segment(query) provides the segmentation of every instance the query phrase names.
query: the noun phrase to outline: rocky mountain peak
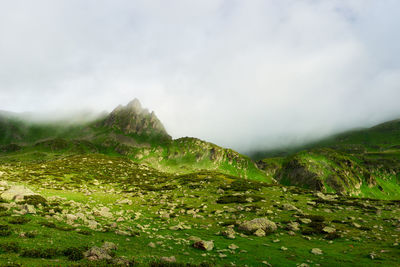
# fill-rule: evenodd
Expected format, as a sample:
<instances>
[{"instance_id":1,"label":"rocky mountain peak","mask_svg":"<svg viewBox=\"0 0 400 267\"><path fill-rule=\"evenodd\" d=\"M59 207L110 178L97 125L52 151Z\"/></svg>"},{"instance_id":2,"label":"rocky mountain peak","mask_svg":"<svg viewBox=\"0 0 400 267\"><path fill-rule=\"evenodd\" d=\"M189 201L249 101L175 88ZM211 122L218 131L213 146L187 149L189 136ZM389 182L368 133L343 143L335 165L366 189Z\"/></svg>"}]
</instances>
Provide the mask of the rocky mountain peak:
<instances>
[{"instance_id":1,"label":"rocky mountain peak","mask_svg":"<svg viewBox=\"0 0 400 267\"><path fill-rule=\"evenodd\" d=\"M142 106L140 102L136 97L135 99L131 101L127 104L126 108L132 111L139 112L143 110Z\"/></svg>"},{"instance_id":2,"label":"rocky mountain peak","mask_svg":"<svg viewBox=\"0 0 400 267\"><path fill-rule=\"evenodd\" d=\"M125 134L141 136L155 137L165 139L171 139L164 127L160 121L157 117L154 112L150 112L146 109L143 108L139 100L136 98L131 101L125 106L120 105L111 112L102 123L104 126L122 131Z\"/></svg>"}]
</instances>

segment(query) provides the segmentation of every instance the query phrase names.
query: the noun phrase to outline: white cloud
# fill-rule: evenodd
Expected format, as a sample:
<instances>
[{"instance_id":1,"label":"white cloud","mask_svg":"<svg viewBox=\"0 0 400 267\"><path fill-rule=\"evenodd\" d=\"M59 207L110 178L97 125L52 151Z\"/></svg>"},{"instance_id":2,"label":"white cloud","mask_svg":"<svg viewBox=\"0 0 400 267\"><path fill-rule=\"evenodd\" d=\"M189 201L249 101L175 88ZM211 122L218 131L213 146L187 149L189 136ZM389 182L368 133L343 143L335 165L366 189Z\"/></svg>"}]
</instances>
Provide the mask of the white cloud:
<instances>
[{"instance_id":1,"label":"white cloud","mask_svg":"<svg viewBox=\"0 0 400 267\"><path fill-rule=\"evenodd\" d=\"M394 0L371 1L351 0L320 1L314 0L226 1L38 1L0 1L0 109L16 111L91 108L99 110L110 109L137 96L144 105L155 111L174 137L194 136L241 150L275 146L314 138L353 127L366 126L400 115L400 107L395 101L400 98L400 57L397 51L400 41L398 34L400 3Z\"/></svg>"}]
</instances>

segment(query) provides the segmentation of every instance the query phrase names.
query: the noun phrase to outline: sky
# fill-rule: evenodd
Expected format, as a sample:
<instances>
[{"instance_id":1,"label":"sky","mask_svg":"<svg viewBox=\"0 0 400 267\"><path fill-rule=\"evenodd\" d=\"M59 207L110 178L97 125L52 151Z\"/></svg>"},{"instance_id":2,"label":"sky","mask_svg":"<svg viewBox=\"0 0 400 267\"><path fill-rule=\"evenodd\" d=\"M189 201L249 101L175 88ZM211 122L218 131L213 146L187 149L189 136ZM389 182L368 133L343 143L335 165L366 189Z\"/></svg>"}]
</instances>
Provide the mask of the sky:
<instances>
[{"instance_id":1,"label":"sky","mask_svg":"<svg viewBox=\"0 0 400 267\"><path fill-rule=\"evenodd\" d=\"M12 0L0 0L0 109L16 112L40 112L50 115L81 110L108 111L137 97L144 106L155 112L173 137L192 136L241 151L266 149L304 142L356 127L367 127L386 120L400 117L400 15L400 1L396 0L212 0L125 0Z\"/></svg>"}]
</instances>

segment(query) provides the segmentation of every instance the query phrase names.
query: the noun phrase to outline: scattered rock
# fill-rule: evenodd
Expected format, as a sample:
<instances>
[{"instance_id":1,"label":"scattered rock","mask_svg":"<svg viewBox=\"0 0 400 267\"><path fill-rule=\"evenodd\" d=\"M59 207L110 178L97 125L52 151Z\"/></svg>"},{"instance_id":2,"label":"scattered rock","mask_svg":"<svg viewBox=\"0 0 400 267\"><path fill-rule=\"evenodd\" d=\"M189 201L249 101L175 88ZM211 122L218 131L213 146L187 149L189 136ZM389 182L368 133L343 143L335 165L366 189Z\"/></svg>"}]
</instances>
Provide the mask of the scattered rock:
<instances>
[{"instance_id":1,"label":"scattered rock","mask_svg":"<svg viewBox=\"0 0 400 267\"><path fill-rule=\"evenodd\" d=\"M336 232L336 229L332 227L327 226L323 228L322 231L329 234Z\"/></svg>"},{"instance_id":2,"label":"scattered rock","mask_svg":"<svg viewBox=\"0 0 400 267\"><path fill-rule=\"evenodd\" d=\"M312 250L311 248L311 253L315 255L322 255L323 253L321 249L317 248L313 248Z\"/></svg>"},{"instance_id":3,"label":"scattered rock","mask_svg":"<svg viewBox=\"0 0 400 267\"><path fill-rule=\"evenodd\" d=\"M260 229L257 230L252 234L259 237L263 237L267 235L266 234L264 230Z\"/></svg>"},{"instance_id":4,"label":"scattered rock","mask_svg":"<svg viewBox=\"0 0 400 267\"><path fill-rule=\"evenodd\" d=\"M235 236L236 233L232 227L228 227L227 229L222 231L221 234L227 238L229 239L233 239L237 238Z\"/></svg>"},{"instance_id":5,"label":"scattered rock","mask_svg":"<svg viewBox=\"0 0 400 267\"><path fill-rule=\"evenodd\" d=\"M124 205L122 204L131 205L133 204L133 201L129 199L123 199L119 201L118 200L117 204L121 204Z\"/></svg>"},{"instance_id":6,"label":"scattered rock","mask_svg":"<svg viewBox=\"0 0 400 267\"><path fill-rule=\"evenodd\" d=\"M312 220L308 218L300 218L300 222L304 224L308 224L312 222Z\"/></svg>"},{"instance_id":7,"label":"scattered rock","mask_svg":"<svg viewBox=\"0 0 400 267\"><path fill-rule=\"evenodd\" d=\"M1 198L2 198L8 201L14 200L18 202L19 201L23 201L23 200L25 196L38 195L33 192L33 191L26 187L21 185L16 185L18 186L13 186L1 194Z\"/></svg>"},{"instance_id":8,"label":"scattered rock","mask_svg":"<svg viewBox=\"0 0 400 267\"><path fill-rule=\"evenodd\" d=\"M295 222L291 222L287 224L287 229L291 231L298 231L300 230L299 227L300 226L299 223Z\"/></svg>"},{"instance_id":9,"label":"scattered rock","mask_svg":"<svg viewBox=\"0 0 400 267\"><path fill-rule=\"evenodd\" d=\"M100 210L94 212L94 215L99 216L105 217L107 218L111 218L113 217L112 213L111 213L109 208L105 207L101 207Z\"/></svg>"},{"instance_id":10,"label":"scattered rock","mask_svg":"<svg viewBox=\"0 0 400 267\"><path fill-rule=\"evenodd\" d=\"M177 261L176 260L175 256L172 256L168 257L162 257L159 259L163 262L173 263Z\"/></svg>"},{"instance_id":11,"label":"scattered rock","mask_svg":"<svg viewBox=\"0 0 400 267\"><path fill-rule=\"evenodd\" d=\"M234 244L231 244L227 247L230 249L235 250L239 248L240 247Z\"/></svg>"},{"instance_id":12,"label":"scattered rock","mask_svg":"<svg viewBox=\"0 0 400 267\"><path fill-rule=\"evenodd\" d=\"M214 245L213 241L208 241L200 240L202 241L198 241L193 244L193 247L201 250L211 251L214 247Z\"/></svg>"},{"instance_id":13,"label":"scattered rock","mask_svg":"<svg viewBox=\"0 0 400 267\"><path fill-rule=\"evenodd\" d=\"M84 253L84 257L91 261L106 260L108 260L112 258L108 253L109 252L105 249L94 246L86 252Z\"/></svg>"},{"instance_id":14,"label":"scattered rock","mask_svg":"<svg viewBox=\"0 0 400 267\"><path fill-rule=\"evenodd\" d=\"M286 203L282 205L283 210L292 211L297 211L298 209L297 207L291 204L287 203Z\"/></svg>"},{"instance_id":15,"label":"scattered rock","mask_svg":"<svg viewBox=\"0 0 400 267\"><path fill-rule=\"evenodd\" d=\"M258 230L260 229L264 231L265 233L269 233L273 232L277 230L277 227L275 223L264 217L265 218L258 218L248 221L246 221L239 226L239 230L249 233L253 233Z\"/></svg>"}]
</instances>

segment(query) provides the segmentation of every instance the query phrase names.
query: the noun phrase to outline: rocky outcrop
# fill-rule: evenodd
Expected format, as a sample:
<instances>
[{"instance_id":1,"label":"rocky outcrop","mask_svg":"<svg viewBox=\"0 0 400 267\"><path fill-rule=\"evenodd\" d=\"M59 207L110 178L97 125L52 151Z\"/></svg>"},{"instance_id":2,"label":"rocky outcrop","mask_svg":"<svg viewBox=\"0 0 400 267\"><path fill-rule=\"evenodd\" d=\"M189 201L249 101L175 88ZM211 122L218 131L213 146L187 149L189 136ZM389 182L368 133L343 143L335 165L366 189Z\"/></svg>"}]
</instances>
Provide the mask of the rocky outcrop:
<instances>
[{"instance_id":1,"label":"rocky outcrop","mask_svg":"<svg viewBox=\"0 0 400 267\"><path fill-rule=\"evenodd\" d=\"M118 130L125 134L131 135L131 134L143 137L156 137L161 139L170 140L171 138L166 131L164 127L160 121L157 117L154 112L150 112L142 107L138 99L134 99L125 106L120 105L111 112L99 125L117 130Z\"/></svg>"},{"instance_id":2,"label":"rocky outcrop","mask_svg":"<svg viewBox=\"0 0 400 267\"><path fill-rule=\"evenodd\" d=\"M24 199L24 197L29 196L36 195L33 191L21 185L16 185L18 186L12 186L1 194L1 198L8 201L14 200L17 201L23 201Z\"/></svg>"},{"instance_id":3,"label":"rocky outcrop","mask_svg":"<svg viewBox=\"0 0 400 267\"><path fill-rule=\"evenodd\" d=\"M264 234L271 233L277 230L277 226L274 222L269 220L270 219L263 217L265 218L256 218L252 220L243 222L243 223L239 225L239 230L248 233L253 234L257 236L264 236L266 235Z\"/></svg>"},{"instance_id":4,"label":"rocky outcrop","mask_svg":"<svg viewBox=\"0 0 400 267\"><path fill-rule=\"evenodd\" d=\"M370 185L375 184L375 179L371 175L367 175L367 170L348 156L330 149L321 149L319 150L302 152L290 157L283 163L281 168L276 174L276 179L281 183L285 185L293 185L310 189L323 192L336 192L342 194L358 194L363 183Z\"/></svg>"}]
</instances>

